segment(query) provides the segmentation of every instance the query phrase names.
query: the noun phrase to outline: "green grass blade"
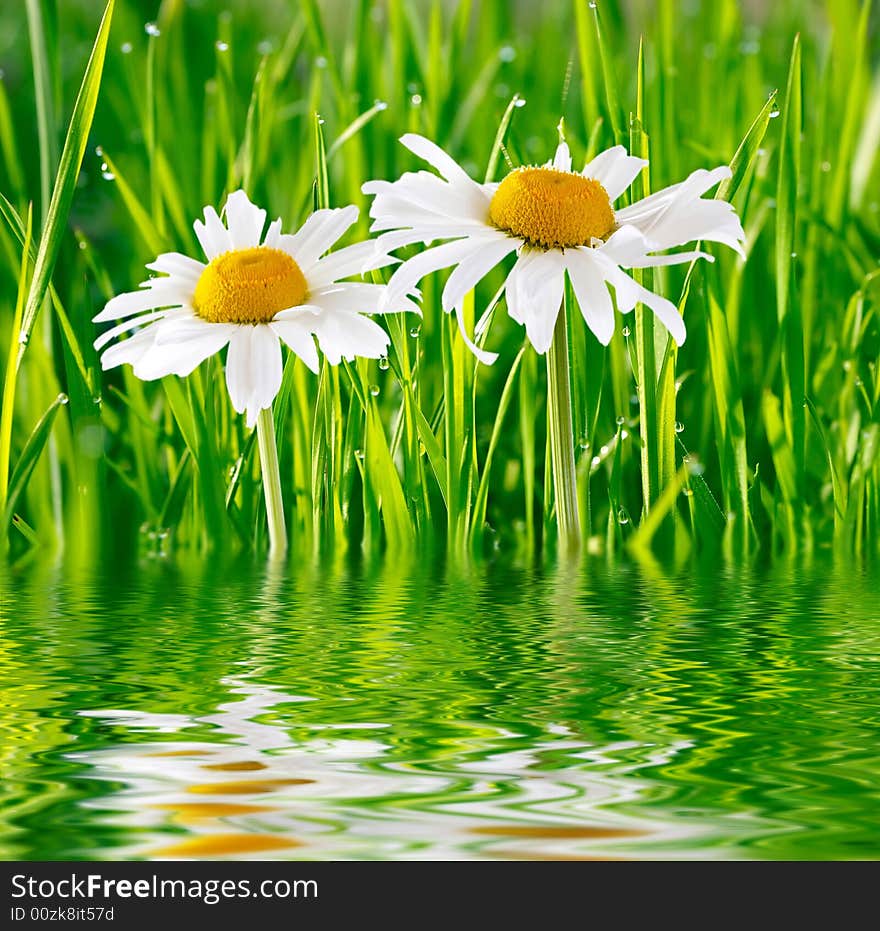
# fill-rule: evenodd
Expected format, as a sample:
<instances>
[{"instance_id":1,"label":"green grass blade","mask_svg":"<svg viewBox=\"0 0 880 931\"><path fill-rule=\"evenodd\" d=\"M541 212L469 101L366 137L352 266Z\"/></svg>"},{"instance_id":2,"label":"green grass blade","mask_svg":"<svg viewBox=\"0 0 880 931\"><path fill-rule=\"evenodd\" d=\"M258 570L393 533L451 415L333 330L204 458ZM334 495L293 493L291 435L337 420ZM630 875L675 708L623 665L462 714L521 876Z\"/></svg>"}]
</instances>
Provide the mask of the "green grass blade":
<instances>
[{"instance_id":1,"label":"green grass blade","mask_svg":"<svg viewBox=\"0 0 880 931\"><path fill-rule=\"evenodd\" d=\"M46 294L64 234L76 184L85 151L98 97L114 4L114 0L110 0L105 10L74 108L67 134L44 227L42 231L31 287L23 315L17 364L21 361L38 313Z\"/></svg>"}]
</instances>

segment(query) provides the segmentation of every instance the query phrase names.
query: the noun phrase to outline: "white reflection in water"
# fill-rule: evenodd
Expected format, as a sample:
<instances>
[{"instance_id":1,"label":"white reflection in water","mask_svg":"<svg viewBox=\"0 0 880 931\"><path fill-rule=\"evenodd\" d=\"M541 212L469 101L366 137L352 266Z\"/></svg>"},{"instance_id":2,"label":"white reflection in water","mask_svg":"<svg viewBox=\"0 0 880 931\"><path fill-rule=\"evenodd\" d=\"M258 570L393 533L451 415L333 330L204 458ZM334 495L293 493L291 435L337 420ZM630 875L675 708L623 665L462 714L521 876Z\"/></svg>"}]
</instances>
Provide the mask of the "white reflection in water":
<instances>
[{"instance_id":1,"label":"white reflection in water","mask_svg":"<svg viewBox=\"0 0 880 931\"><path fill-rule=\"evenodd\" d=\"M457 749L439 759L401 761L381 737L333 738L333 730L390 731L391 723L315 725L294 721L289 705L311 700L242 678L227 678L223 683L237 699L220 705L215 713L199 717L120 710L87 710L79 714L138 733L138 743L121 743L110 749L69 754L69 758L89 767L86 776L125 785L87 803L106 822L132 829L132 845L112 850L114 858L254 857L459 859L466 858L573 858L687 855L688 850L720 858L736 855L732 847L704 843L719 827L708 814L703 822L690 811L685 819L628 815L657 784L638 770L659 768L692 745L685 740L651 748L630 741L593 748L574 738L563 725L550 725L545 739L524 745L522 736L497 728L491 737L466 737ZM268 721L283 717L292 728L317 730L320 736L295 742L286 728ZM212 727L216 742L186 740L186 729ZM755 831L758 820L742 812L739 833ZM144 744L144 730L180 737ZM723 829L732 843L731 823Z\"/></svg>"}]
</instances>

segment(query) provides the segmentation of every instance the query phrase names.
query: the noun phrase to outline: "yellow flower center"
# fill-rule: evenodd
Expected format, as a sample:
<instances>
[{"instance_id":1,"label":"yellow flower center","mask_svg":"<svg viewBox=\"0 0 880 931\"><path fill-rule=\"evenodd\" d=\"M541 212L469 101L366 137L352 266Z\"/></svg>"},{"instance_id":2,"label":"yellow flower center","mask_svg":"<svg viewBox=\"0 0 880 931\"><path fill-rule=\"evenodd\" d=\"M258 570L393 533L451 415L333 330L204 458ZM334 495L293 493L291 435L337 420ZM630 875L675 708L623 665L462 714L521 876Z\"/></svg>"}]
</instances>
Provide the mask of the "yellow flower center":
<instances>
[{"instance_id":1,"label":"yellow flower center","mask_svg":"<svg viewBox=\"0 0 880 931\"><path fill-rule=\"evenodd\" d=\"M525 167L513 171L501 182L492 199L489 210L490 220L497 228L523 238L530 245L548 249L589 245L593 239L605 239L615 228L615 218L608 194L600 182L578 174L545 167Z\"/></svg>"},{"instance_id":2,"label":"yellow flower center","mask_svg":"<svg viewBox=\"0 0 880 931\"><path fill-rule=\"evenodd\" d=\"M258 324L268 322L280 311L303 303L307 293L307 285L301 269L291 256L279 249L260 246L226 252L213 259L203 271L196 285L193 302L194 311L205 320L216 323Z\"/></svg>"}]
</instances>

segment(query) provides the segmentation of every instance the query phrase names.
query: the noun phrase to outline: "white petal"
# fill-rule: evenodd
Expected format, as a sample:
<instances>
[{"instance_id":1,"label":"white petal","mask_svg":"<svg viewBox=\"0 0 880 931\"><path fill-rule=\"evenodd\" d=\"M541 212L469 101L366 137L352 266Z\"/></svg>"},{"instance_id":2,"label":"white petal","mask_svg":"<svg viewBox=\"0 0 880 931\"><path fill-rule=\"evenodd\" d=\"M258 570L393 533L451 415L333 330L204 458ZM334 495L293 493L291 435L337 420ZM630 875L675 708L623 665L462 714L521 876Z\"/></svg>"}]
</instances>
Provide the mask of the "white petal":
<instances>
[{"instance_id":1,"label":"white petal","mask_svg":"<svg viewBox=\"0 0 880 931\"><path fill-rule=\"evenodd\" d=\"M316 210L294 235L280 235L278 247L283 249L291 255L308 279L308 273L322 255L330 249L357 220L359 213L358 208L354 206L342 208Z\"/></svg>"},{"instance_id":2,"label":"white petal","mask_svg":"<svg viewBox=\"0 0 880 931\"><path fill-rule=\"evenodd\" d=\"M628 155L624 146L618 145L604 151L595 157L583 170L583 176L593 178L602 184L613 203L633 182L641 170L648 164L647 160Z\"/></svg>"},{"instance_id":3,"label":"white petal","mask_svg":"<svg viewBox=\"0 0 880 931\"><path fill-rule=\"evenodd\" d=\"M133 363L140 359L154 344L155 338L156 324L144 328L129 338L113 345L106 349L101 356L101 365L103 370L108 370L123 364Z\"/></svg>"},{"instance_id":4,"label":"white petal","mask_svg":"<svg viewBox=\"0 0 880 931\"><path fill-rule=\"evenodd\" d=\"M743 255L742 244L745 238L740 221L732 205L724 201L701 198L704 193L724 179L730 177L730 169L725 165L710 171L701 169L694 172L683 182L662 190L617 212L618 222L638 228L656 249L665 249L698 240L718 242L727 245Z\"/></svg>"},{"instance_id":5,"label":"white petal","mask_svg":"<svg viewBox=\"0 0 880 931\"><path fill-rule=\"evenodd\" d=\"M251 248L260 245L267 214L266 210L254 205L243 190L238 190L228 195L224 210L230 241L235 249Z\"/></svg>"},{"instance_id":6,"label":"white petal","mask_svg":"<svg viewBox=\"0 0 880 931\"><path fill-rule=\"evenodd\" d=\"M311 371L317 374L319 370L319 361L312 331L304 320L276 320L269 323L271 329L303 362Z\"/></svg>"},{"instance_id":7,"label":"white petal","mask_svg":"<svg viewBox=\"0 0 880 931\"><path fill-rule=\"evenodd\" d=\"M227 386L234 409L239 413L246 413L246 421L249 428L254 425L260 411L270 406L280 388L282 377L281 353L277 335L268 325L241 325L232 335L227 356L226 371Z\"/></svg>"},{"instance_id":8,"label":"white petal","mask_svg":"<svg viewBox=\"0 0 880 931\"><path fill-rule=\"evenodd\" d=\"M388 283L388 299L393 300L409 293L423 277L438 270L456 264L474 251L484 247L488 239L477 237L468 237L435 247L419 254L401 264L395 271Z\"/></svg>"},{"instance_id":9,"label":"white petal","mask_svg":"<svg viewBox=\"0 0 880 931\"><path fill-rule=\"evenodd\" d=\"M457 267L450 276L442 293L442 306L444 311L448 313L455 307L460 306L464 296L498 264L519 246L519 241L502 234L496 239L487 241L477 249L461 260Z\"/></svg>"},{"instance_id":10,"label":"white petal","mask_svg":"<svg viewBox=\"0 0 880 931\"><path fill-rule=\"evenodd\" d=\"M126 292L112 298L92 320L97 323L128 317L141 312L166 307L174 307L189 303L193 293L182 287L169 277L149 282L149 286L133 292Z\"/></svg>"},{"instance_id":11,"label":"white petal","mask_svg":"<svg viewBox=\"0 0 880 931\"><path fill-rule=\"evenodd\" d=\"M183 279L186 283L194 288L205 267L203 263L182 254L176 253L166 253L159 255L155 261L147 265L147 269Z\"/></svg>"},{"instance_id":12,"label":"white petal","mask_svg":"<svg viewBox=\"0 0 880 931\"><path fill-rule=\"evenodd\" d=\"M565 260L562 253L552 250L545 252L529 249L514 268L508 281L508 309L512 318L525 325L528 338L537 352L543 355L549 348L562 300L564 284Z\"/></svg>"},{"instance_id":13,"label":"white petal","mask_svg":"<svg viewBox=\"0 0 880 931\"><path fill-rule=\"evenodd\" d=\"M465 236L479 235L488 231L497 232L497 228L487 223L461 220L453 223L419 223L410 229L397 230L381 234L376 241L381 249L390 252L405 246L417 243L423 243L428 244L439 239L457 239Z\"/></svg>"},{"instance_id":14,"label":"white petal","mask_svg":"<svg viewBox=\"0 0 880 931\"><path fill-rule=\"evenodd\" d=\"M426 223L466 220L486 223L491 196L486 186L480 185L466 177L449 183L431 172L407 172L394 182L382 181L369 182L362 187L363 192L375 196L369 214L375 220L374 229L389 229Z\"/></svg>"},{"instance_id":15,"label":"white petal","mask_svg":"<svg viewBox=\"0 0 880 931\"><path fill-rule=\"evenodd\" d=\"M249 325L238 327L235 333L231 335L226 361L226 377L227 387L233 407L239 414L244 413L253 389L252 355L251 342L252 333L255 327Z\"/></svg>"},{"instance_id":16,"label":"white petal","mask_svg":"<svg viewBox=\"0 0 880 931\"><path fill-rule=\"evenodd\" d=\"M496 353L481 349L469 336L466 331L464 325L462 308L459 305L455 310L455 315L458 325L460 334L466 346L477 359L482 363L488 365L494 364L498 357L498 353Z\"/></svg>"},{"instance_id":17,"label":"white petal","mask_svg":"<svg viewBox=\"0 0 880 931\"><path fill-rule=\"evenodd\" d=\"M629 268L639 268L678 264L700 258L714 261L714 257L702 251L691 251L666 255L654 255L653 251L659 247L645 238L639 229L630 224L622 226L602 245L598 247L597 251L608 257L614 264Z\"/></svg>"},{"instance_id":18,"label":"white petal","mask_svg":"<svg viewBox=\"0 0 880 931\"><path fill-rule=\"evenodd\" d=\"M615 289L618 307L624 313L631 311L638 302L642 303L651 308L657 317L667 329L675 342L680 345L686 340L686 328L682 317L677 308L671 301L646 289L620 270L597 250L592 257L598 262L605 278Z\"/></svg>"},{"instance_id":19,"label":"white petal","mask_svg":"<svg viewBox=\"0 0 880 931\"><path fill-rule=\"evenodd\" d=\"M553 160L552 167L560 171L571 172L572 162L569 147L566 142L561 142L558 146Z\"/></svg>"},{"instance_id":20,"label":"white petal","mask_svg":"<svg viewBox=\"0 0 880 931\"><path fill-rule=\"evenodd\" d=\"M265 325L252 326L251 346L255 379L247 410L247 424L250 428L255 424L259 412L271 406L280 389L283 375L282 355L278 337L270 327Z\"/></svg>"},{"instance_id":21,"label":"white petal","mask_svg":"<svg viewBox=\"0 0 880 931\"><path fill-rule=\"evenodd\" d=\"M608 345L613 335L615 327L614 307L602 273L586 249L572 249L565 252L566 265L573 289L582 315L588 327L594 334L601 344Z\"/></svg>"},{"instance_id":22,"label":"white petal","mask_svg":"<svg viewBox=\"0 0 880 931\"><path fill-rule=\"evenodd\" d=\"M282 222L281 218L277 218L270 223L263 241L263 245L270 248L279 248L280 236L281 236Z\"/></svg>"},{"instance_id":23,"label":"white petal","mask_svg":"<svg viewBox=\"0 0 880 931\"><path fill-rule=\"evenodd\" d=\"M213 323L202 318L193 313L185 311L176 311L176 316L166 320L157 337L156 344L160 346L202 336L208 328L217 332L216 327L235 327L235 324L223 324Z\"/></svg>"},{"instance_id":24,"label":"white petal","mask_svg":"<svg viewBox=\"0 0 880 931\"><path fill-rule=\"evenodd\" d=\"M162 310L149 312L141 316L130 318L108 330L99 336L94 342L95 351L99 351L110 342L118 336L130 330L135 329L161 318L173 311Z\"/></svg>"},{"instance_id":25,"label":"white petal","mask_svg":"<svg viewBox=\"0 0 880 931\"><path fill-rule=\"evenodd\" d=\"M475 183L451 156L434 143L426 138L417 134L409 133L401 137L400 142L412 152L432 165L444 177L449 181L454 181Z\"/></svg>"},{"instance_id":26,"label":"white petal","mask_svg":"<svg viewBox=\"0 0 880 931\"><path fill-rule=\"evenodd\" d=\"M317 318L315 331L321 348L330 364L337 365L343 358L351 362L355 357L378 358L386 354L390 340L387 333L377 324L368 318L358 314L326 313Z\"/></svg>"},{"instance_id":27,"label":"white petal","mask_svg":"<svg viewBox=\"0 0 880 931\"><path fill-rule=\"evenodd\" d=\"M159 340L162 334L163 321L150 328L156 331L152 347L133 363L134 374L143 380L152 380L170 375L187 376L203 361L221 350L229 340L232 328L222 325L212 325L204 327L200 332L189 337L170 344L160 345Z\"/></svg>"},{"instance_id":28,"label":"white petal","mask_svg":"<svg viewBox=\"0 0 880 931\"><path fill-rule=\"evenodd\" d=\"M376 240L368 240L345 247L322 258L310 270L309 279L310 290L328 285L339 280L356 275L363 275L370 271L397 263L399 260L387 254L385 250L381 249Z\"/></svg>"},{"instance_id":29,"label":"white petal","mask_svg":"<svg viewBox=\"0 0 880 931\"><path fill-rule=\"evenodd\" d=\"M212 206L205 206L204 211L204 222L198 220L194 221L194 230L205 254L209 261L232 248L232 243L228 231L221 221L219 216Z\"/></svg>"},{"instance_id":30,"label":"white petal","mask_svg":"<svg viewBox=\"0 0 880 931\"><path fill-rule=\"evenodd\" d=\"M410 312L421 313L419 306L404 296L399 296L389 302L386 285L355 282L342 282L317 291L310 291L308 299L311 305L330 312L352 312L368 314Z\"/></svg>"}]
</instances>

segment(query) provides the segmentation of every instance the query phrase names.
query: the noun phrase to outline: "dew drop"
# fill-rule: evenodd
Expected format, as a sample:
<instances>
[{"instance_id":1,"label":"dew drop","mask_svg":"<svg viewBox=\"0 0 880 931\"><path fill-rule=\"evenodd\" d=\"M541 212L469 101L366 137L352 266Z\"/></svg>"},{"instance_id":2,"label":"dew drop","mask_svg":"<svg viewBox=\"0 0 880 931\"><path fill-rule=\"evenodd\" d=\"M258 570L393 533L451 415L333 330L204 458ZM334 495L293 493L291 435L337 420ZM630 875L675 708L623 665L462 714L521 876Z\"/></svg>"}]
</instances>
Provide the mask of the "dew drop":
<instances>
[{"instance_id":1,"label":"dew drop","mask_svg":"<svg viewBox=\"0 0 880 931\"><path fill-rule=\"evenodd\" d=\"M220 52L224 52L228 50L229 46L227 42L220 40L215 43L216 50Z\"/></svg>"},{"instance_id":2,"label":"dew drop","mask_svg":"<svg viewBox=\"0 0 880 931\"><path fill-rule=\"evenodd\" d=\"M832 166L829 161L823 161L821 164L821 168L822 172L830 172Z\"/></svg>"},{"instance_id":3,"label":"dew drop","mask_svg":"<svg viewBox=\"0 0 880 931\"><path fill-rule=\"evenodd\" d=\"M409 330L409 334L411 338L415 339L419 338L420 334L420 326L414 326Z\"/></svg>"},{"instance_id":4,"label":"dew drop","mask_svg":"<svg viewBox=\"0 0 880 931\"><path fill-rule=\"evenodd\" d=\"M622 426L625 422L625 417L622 415L618 415L616 419L616 423L618 426Z\"/></svg>"},{"instance_id":5,"label":"dew drop","mask_svg":"<svg viewBox=\"0 0 880 931\"><path fill-rule=\"evenodd\" d=\"M514 106L518 108L524 107L526 104L526 99L518 96L514 102Z\"/></svg>"},{"instance_id":6,"label":"dew drop","mask_svg":"<svg viewBox=\"0 0 880 931\"><path fill-rule=\"evenodd\" d=\"M97 145L95 148L95 152L96 156L101 157L103 157L103 149L101 145Z\"/></svg>"},{"instance_id":7,"label":"dew drop","mask_svg":"<svg viewBox=\"0 0 880 931\"><path fill-rule=\"evenodd\" d=\"M512 62L516 57L516 49L508 45L503 47L499 50L498 57L503 62Z\"/></svg>"},{"instance_id":8,"label":"dew drop","mask_svg":"<svg viewBox=\"0 0 880 931\"><path fill-rule=\"evenodd\" d=\"M328 59L324 56L318 56L315 60L315 67L322 69L326 68L328 64Z\"/></svg>"},{"instance_id":9,"label":"dew drop","mask_svg":"<svg viewBox=\"0 0 880 931\"><path fill-rule=\"evenodd\" d=\"M124 42L120 47L121 52L126 55L131 53L133 49L133 46L131 42Z\"/></svg>"},{"instance_id":10,"label":"dew drop","mask_svg":"<svg viewBox=\"0 0 880 931\"><path fill-rule=\"evenodd\" d=\"M597 4L596 0L589 0L589 1L588 5L590 9L595 9L597 8Z\"/></svg>"},{"instance_id":11,"label":"dew drop","mask_svg":"<svg viewBox=\"0 0 880 931\"><path fill-rule=\"evenodd\" d=\"M780 114L780 110L777 108L773 108L768 115L770 119L777 118Z\"/></svg>"},{"instance_id":12,"label":"dew drop","mask_svg":"<svg viewBox=\"0 0 880 931\"><path fill-rule=\"evenodd\" d=\"M676 433L682 433L684 430L684 426L682 422L676 421L674 425L674 429Z\"/></svg>"},{"instance_id":13,"label":"dew drop","mask_svg":"<svg viewBox=\"0 0 880 931\"><path fill-rule=\"evenodd\" d=\"M378 396L380 392L379 386L374 384L370 386L369 391L370 395L374 397Z\"/></svg>"},{"instance_id":14,"label":"dew drop","mask_svg":"<svg viewBox=\"0 0 880 931\"><path fill-rule=\"evenodd\" d=\"M600 457L596 456L594 456L591 461L591 466L594 468L599 466L601 462L601 461Z\"/></svg>"},{"instance_id":15,"label":"dew drop","mask_svg":"<svg viewBox=\"0 0 880 931\"><path fill-rule=\"evenodd\" d=\"M378 366L380 370L385 371L389 370L390 364L387 356L382 356L378 362Z\"/></svg>"},{"instance_id":16,"label":"dew drop","mask_svg":"<svg viewBox=\"0 0 880 931\"><path fill-rule=\"evenodd\" d=\"M154 37L158 37L161 33L159 27L153 22L147 22L144 28L147 35Z\"/></svg>"},{"instance_id":17,"label":"dew drop","mask_svg":"<svg viewBox=\"0 0 880 931\"><path fill-rule=\"evenodd\" d=\"M411 97L411 102L413 106L420 106L422 102L422 98L420 94L413 94Z\"/></svg>"},{"instance_id":18,"label":"dew drop","mask_svg":"<svg viewBox=\"0 0 880 931\"><path fill-rule=\"evenodd\" d=\"M686 487L682 489L682 493L687 497L689 497L693 495L693 491L690 487Z\"/></svg>"},{"instance_id":19,"label":"dew drop","mask_svg":"<svg viewBox=\"0 0 880 931\"><path fill-rule=\"evenodd\" d=\"M272 41L268 39L264 39L258 43L257 48L258 53L263 56L271 54L274 49Z\"/></svg>"},{"instance_id":20,"label":"dew drop","mask_svg":"<svg viewBox=\"0 0 880 931\"><path fill-rule=\"evenodd\" d=\"M625 508L622 507L618 509L617 517L619 525L626 525L629 521L629 516Z\"/></svg>"},{"instance_id":21,"label":"dew drop","mask_svg":"<svg viewBox=\"0 0 880 931\"><path fill-rule=\"evenodd\" d=\"M365 455L362 449L359 448L354 450L354 457L360 460L363 460Z\"/></svg>"},{"instance_id":22,"label":"dew drop","mask_svg":"<svg viewBox=\"0 0 880 931\"><path fill-rule=\"evenodd\" d=\"M626 338L630 337L631 331L629 326L624 326L621 331L623 336Z\"/></svg>"},{"instance_id":23,"label":"dew drop","mask_svg":"<svg viewBox=\"0 0 880 931\"><path fill-rule=\"evenodd\" d=\"M590 447L590 443L587 437L583 436L579 438L578 444L581 450L588 450Z\"/></svg>"},{"instance_id":24,"label":"dew drop","mask_svg":"<svg viewBox=\"0 0 880 931\"><path fill-rule=\"evenodd\" d=\"M600 453L602 457L607 456L609 449L607 445L603 445L600 449Z\"/></svg>"},{"instance_id":25,"label":"dew drop","mask_svg":"<svg viewBox=\"0 0 880 931\"><path fill-rule=\"evenodd\" d=\"M112 171L108 170L102 170L101 175L104 180L111 181L115 180L115 175Z\"/></svg>"}]
</instances>

